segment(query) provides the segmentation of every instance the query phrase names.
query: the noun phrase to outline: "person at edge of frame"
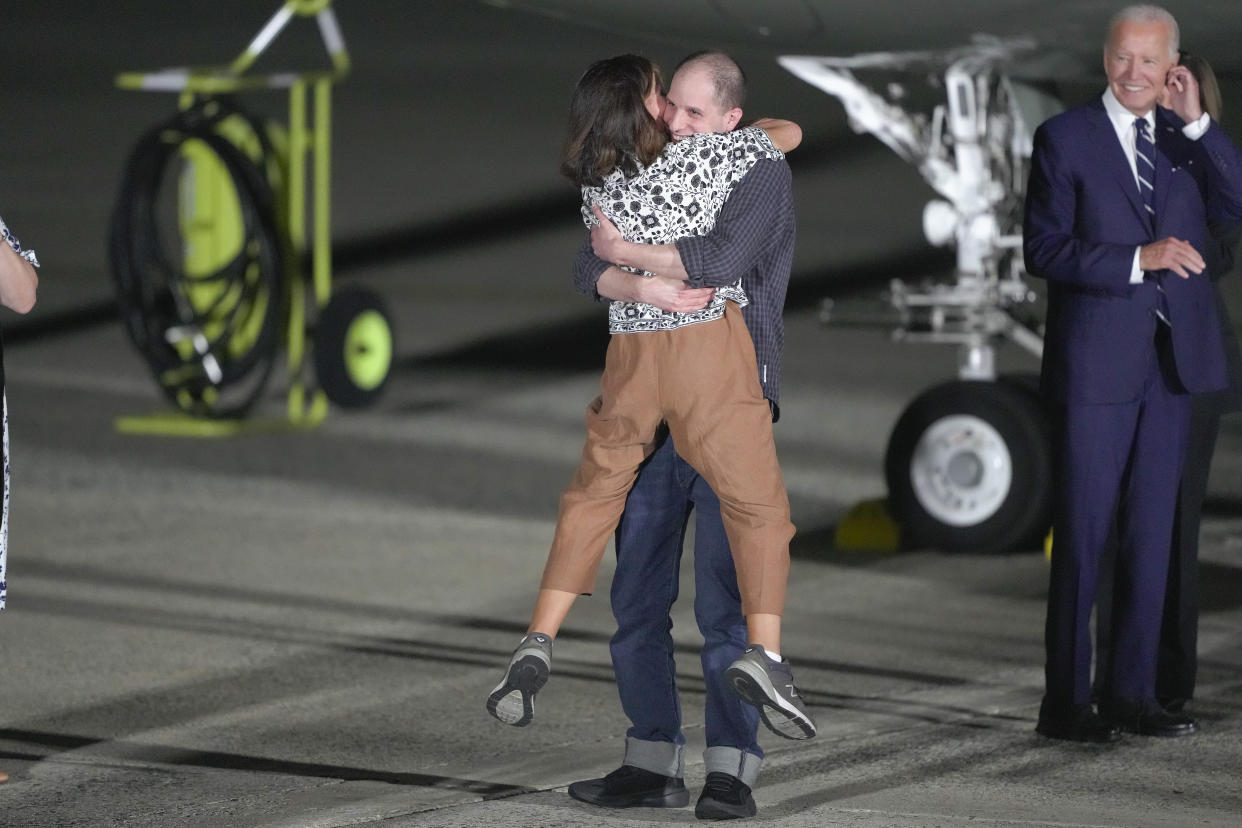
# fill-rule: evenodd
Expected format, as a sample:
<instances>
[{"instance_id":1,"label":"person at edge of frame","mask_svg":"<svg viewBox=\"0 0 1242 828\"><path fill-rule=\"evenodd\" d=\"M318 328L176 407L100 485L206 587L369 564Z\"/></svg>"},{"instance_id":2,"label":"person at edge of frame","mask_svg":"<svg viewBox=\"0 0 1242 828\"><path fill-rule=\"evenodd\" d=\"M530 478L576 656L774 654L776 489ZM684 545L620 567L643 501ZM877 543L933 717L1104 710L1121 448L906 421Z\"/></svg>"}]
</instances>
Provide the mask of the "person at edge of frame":
<instances>
[{"instance_id":1,"label":"person at edge of frame","mask_svg":"<svg viewBox=\"0 0 1242 828\"><path fill-rule=\"evenodd\" d=\"M0 218L0 304L20 314L26 314L34 307L37 297L38 277L35 269L40 265L34 250L25 249ZM0 348L0 429L3 451L3 501L0 513L0 610L4 609L7 597L7 559L10 489L9 439L7 397L4 391L3 352ZM0 770L0 784L8 781L8 774Z\"/></svg>"}]
</instances>

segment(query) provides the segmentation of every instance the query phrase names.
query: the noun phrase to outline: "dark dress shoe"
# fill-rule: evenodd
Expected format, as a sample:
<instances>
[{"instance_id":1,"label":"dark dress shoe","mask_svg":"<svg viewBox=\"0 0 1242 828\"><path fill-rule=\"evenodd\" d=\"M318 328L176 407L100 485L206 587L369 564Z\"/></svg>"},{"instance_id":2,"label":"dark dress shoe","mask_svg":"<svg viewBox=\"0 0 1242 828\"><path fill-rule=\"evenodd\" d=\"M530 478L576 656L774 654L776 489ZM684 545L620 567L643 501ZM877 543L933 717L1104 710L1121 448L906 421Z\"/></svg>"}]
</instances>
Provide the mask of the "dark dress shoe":
<instances>
[{"instance_id":1,"label":"dark dress shoe","mask_svg":"<svg viewBox=\"0 0 1242 828\"><path fill-rule=\"evenodd\" d=\"M1064 711L1052 711L1041 708L1035 732L1050 738L1078 742L1099 743L1110 743L1120 739L1120 730L1116 726L1101 719L1092 708L1090 704L1073 705Z\"/></svg>"},{"instance_id":2,"label":"dark dress shoe","mask_svg":"<svg viewBox=\"0 0 1242 828\"><path fill-rule=\"evenodd\" d=\"M665 776L632 766L624 765L604 777L571 783L567 790L572 798L595 805L608 808L651 807L683 807L689 803L689 795L682 778Z\"/></svg>"},{"instance_id":3,"label":"dark dress shoe","mask_svg":"<svg viewBox=\"0 0 1242 828\"><path fill-rule=\"evenodd\" d=\"M1173 696L1165 698L1158 698L1159 705L1166 711L1170 713L1182 713L1190 699L1184 696Z\"/></svg>"},{"instance_id":4,"label":"dark dress shoe","mask_svg":"<svg viewBox=\"0 0 1242 828\"><path fill-rule=\"evenodd\" d=\"M695 815L700 820L723 820L756 816L757 808L752 796L750 787L736 777L723 772L709 772L701 795L696 804Z\"/></svg>"},{"instance_id":5,"label":"dark dress shoe","mask_svg":"<svg viewBox=\"0 0 1242 828\"><path fill-rule=\"evenodd\" d=\"M1181 712L1169 712L1153 699L1139 702L1113 701L1101 704L1101 716L1124 731L1141 735L1160 737L1176 737L1190 735L1197 731L1198 727L1197 721L1192 717Z\"/></svg>"}]
</instances>

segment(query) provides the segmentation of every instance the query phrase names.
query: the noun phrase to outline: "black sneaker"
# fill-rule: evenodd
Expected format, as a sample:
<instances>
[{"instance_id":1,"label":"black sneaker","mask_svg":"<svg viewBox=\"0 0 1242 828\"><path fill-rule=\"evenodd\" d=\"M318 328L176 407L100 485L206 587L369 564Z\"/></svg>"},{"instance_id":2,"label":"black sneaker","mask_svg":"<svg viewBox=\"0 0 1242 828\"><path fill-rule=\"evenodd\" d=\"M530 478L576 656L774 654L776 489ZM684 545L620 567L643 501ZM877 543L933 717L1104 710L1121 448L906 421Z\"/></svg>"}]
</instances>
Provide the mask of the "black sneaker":
<instances>
[{"instance_id":1,"label":"black sneaker","mask_svg":"<svg viewBox=\"0 0 1242 828\"><path fill-rule=\"evenodd\" d=\"M749 817L757 814L757 808L749 787L738 778L723 772L709 772L705 784L695 809L696 818L707 820L720 820Z\"/></svg>"},{"instance_id":2,"label":"black sneaker","mask_svg":"<svg viewBox=\"0 0 1242 828\"><path fill-rule=\"evenodd\" d=\"M538 632L527 634L512 655L505 678L491 693L487 702L487 709L489 713L503 723L520 727L529 724L533 717L534 696L548 680L553 640L548 636Z\"/></svg>"},{"instance_id":3,"label":"black sneaker","mask_svg":"<svg viewBox=\"0 0 1242 828\"><path fill-rule=\"evenodd\" d=\"M728 667L725 675L735 693L743 700L757 707L764 723L774 732L786 738L799 740L808 739L816 734L816 727L793 682L791 665L787 659L777 662L768 657L761 646L752 644L746 648L741 657Z\"/></svg>"},{"instance_id":4,"label":"black sneaker","mask_svg":"<svg viewBox=\"0 0 1242 828\"><path fill-rule=\"evenodd\" d=\"M571 783L567 790L572 798L595 805L608 808L653 807L683 807L689 803L689 795L682 778L666 776L629 765L623 765L604 777Z\"/></svg>"}]
</instances>

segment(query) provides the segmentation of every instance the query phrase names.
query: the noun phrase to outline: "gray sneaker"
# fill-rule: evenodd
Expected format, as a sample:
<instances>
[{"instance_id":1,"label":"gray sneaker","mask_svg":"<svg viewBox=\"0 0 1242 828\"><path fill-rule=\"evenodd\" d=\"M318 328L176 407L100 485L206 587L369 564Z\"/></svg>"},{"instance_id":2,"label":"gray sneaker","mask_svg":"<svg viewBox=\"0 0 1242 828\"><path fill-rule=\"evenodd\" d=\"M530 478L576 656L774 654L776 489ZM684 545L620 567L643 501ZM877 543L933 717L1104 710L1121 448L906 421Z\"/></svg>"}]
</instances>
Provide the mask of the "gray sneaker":
<instances>
[{"instance_id":1,"label":"gray sneaker","mask_svg":"<svg viewBox=\"0 0 1242 828\"><path fill-rule=\"evenodd\" d=\"M743 700L758 708L763 722L775 733L788 739L808 739L816 734L816 727L793 682L792 667L787 659L777 662L768 657L760 645L751 644L736 661L727 668L725 675L734 692Z\"/></svg>"},{"instance_id":2,"label":"gray sneaker","mask_svg":"<svg viewBox=\"0 0 1242 828\"><path fill-rule=\"evenodd\" d=\"M548 680L553 639L542 633L535 632L525 636L512 655L505 678L492 692L488 698L487 709L490 714L503 723L519 727L528 725L533 717L534 696Z\"/></svg>"}]
</instances>

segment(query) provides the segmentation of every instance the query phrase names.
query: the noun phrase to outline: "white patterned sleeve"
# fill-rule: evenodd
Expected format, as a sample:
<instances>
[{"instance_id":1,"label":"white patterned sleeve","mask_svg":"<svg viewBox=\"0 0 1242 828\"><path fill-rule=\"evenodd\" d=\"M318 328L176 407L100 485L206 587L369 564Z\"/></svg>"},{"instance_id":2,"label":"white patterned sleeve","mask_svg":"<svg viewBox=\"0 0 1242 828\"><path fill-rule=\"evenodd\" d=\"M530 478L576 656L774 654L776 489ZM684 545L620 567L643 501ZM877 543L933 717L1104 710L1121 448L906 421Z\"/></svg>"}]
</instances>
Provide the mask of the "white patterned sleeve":
<instances>
[{"instance_id":1,"label":"white patterned sleeve","mask_svg":"<svg viewBox=\"0 0 1242 828\"><path fill-rule=\"evenodd\" d=\"M757 160L782 160L785 154L775 146L767 132L758 127L751 126L736 130L726 135L732 141L729 149L731 163L743 166L736 171L743 176Z\"/></svg>"},{"instance_id":2,"label":"white patterned sleeve","mask_svg":"<svg viewBox=\"0 0 1242 828\"><path fill-rule=\"evenodd\" d=\"M681 143L692 142L697 149L696 155L703 171L710 171L710 177L720 186L730 187L747 174L757 161L769 159L784 159L784 153L777 149L765 131L757 127L747 127L728 133L712 133L692 136Z\"/></svg>"},{"instance_id":3,"label":"white patterned sleeve","mask_svg":"<svg viewBox=\"0 0 1242 828\"><path fill-rule=\"evenodd\" d=\"M2 218L0 218L0 237L16 252L33 266L39 267L37 256L34 250L24 250L18 239L12 234Z\"/></svg>"}]
</instances>

